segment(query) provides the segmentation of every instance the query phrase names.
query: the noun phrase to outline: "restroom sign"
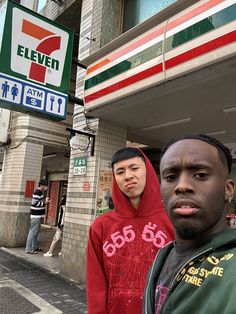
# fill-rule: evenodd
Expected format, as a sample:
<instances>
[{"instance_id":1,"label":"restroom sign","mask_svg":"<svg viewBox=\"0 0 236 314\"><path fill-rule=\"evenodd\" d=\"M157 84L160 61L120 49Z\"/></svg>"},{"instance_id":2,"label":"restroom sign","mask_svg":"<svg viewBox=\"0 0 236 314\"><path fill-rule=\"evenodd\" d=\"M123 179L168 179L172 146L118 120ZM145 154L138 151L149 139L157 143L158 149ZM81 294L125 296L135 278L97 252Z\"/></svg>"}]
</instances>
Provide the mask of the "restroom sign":
<instances>
[{"instance_id":1,"label":"restroom sign","mask_svg":"<svg viewBox=\"0 0 236 314\"><path fill-rule=\"evenodd\" d=\"M72 55L73 35L72 31L10 0L0 4L0 24L4 24L0 31L0 59L5 61L0 63L0 106L9 109L26 112L58 120L66 119L66 112L70 79L70 74Z\"/></svg>"}]
</instances>

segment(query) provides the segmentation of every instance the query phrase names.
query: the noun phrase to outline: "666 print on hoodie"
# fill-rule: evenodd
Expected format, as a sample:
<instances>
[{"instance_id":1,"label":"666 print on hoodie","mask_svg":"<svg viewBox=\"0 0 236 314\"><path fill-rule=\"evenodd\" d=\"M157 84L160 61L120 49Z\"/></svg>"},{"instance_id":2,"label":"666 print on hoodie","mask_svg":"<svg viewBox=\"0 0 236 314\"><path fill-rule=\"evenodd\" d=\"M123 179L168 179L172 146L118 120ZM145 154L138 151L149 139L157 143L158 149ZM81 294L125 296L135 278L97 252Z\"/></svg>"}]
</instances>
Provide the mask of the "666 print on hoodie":
<instances>
[{"instance_id":1,"label":"666 print on hoodie","mask_svg":"<svg viewBox=\"0 0 236 314\"><path fill-rule=\"evenodd\" d=\"M136 234L134 230L133 225L127 225L129 226L124 226L121 231L117 231L111 234L110 239L111 237L110 241L106 241L103 245L103 250L105 254L109 257L113 256L116 252L119 249L126 245L126 244L131 242L136 238ZM162 248L166 243L167 235L161 230L157 230L157 225L150 222L149 223L145 225L143 231L141 235L142 240L144 241L153 243L154 246L158 248Z\"/></svg>"}]
</instances>

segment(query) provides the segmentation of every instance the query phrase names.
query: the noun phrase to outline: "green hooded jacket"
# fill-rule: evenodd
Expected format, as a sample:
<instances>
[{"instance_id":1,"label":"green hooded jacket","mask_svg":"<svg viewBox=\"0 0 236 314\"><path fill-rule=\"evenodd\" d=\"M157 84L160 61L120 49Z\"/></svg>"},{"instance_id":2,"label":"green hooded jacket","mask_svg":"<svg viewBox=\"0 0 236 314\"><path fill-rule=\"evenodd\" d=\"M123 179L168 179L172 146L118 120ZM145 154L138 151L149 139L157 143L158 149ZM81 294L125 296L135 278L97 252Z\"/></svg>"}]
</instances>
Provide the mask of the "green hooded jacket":
<instances>
[{"instance_id":1,"label":"green hooded jacket","mask_svg":"<svg viewBox=\"0 0 236 314\"><path fill-rule=\"evenodd\" d=\"M236 230L229 229L228 231L216 236L209 242L195 251L177 273L171 284L168 292L158 314L165 314L169 313L174 314L236 314ZM143 309L143 314L155 314L155 293L157 280L165 261L173 247L173 241L159 251L149 271L147 278L147 283L145 291Z\"/></svg>"}]
</instances>

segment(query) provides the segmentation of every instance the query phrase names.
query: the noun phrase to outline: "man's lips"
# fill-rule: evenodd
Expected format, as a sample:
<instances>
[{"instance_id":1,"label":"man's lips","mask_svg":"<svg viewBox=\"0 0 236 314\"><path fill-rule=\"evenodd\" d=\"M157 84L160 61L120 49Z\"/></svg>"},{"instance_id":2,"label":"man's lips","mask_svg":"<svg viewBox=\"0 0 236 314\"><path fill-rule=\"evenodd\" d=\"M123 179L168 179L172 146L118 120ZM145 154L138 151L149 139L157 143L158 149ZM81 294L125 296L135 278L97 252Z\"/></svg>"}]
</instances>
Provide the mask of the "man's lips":
<instances>
[{"instance_id":1,"label":"man's lips","mask_svg":"<svg viewBox=\"0 0 236 314\"><path fill-rule=\"evenodd\" d=\"M136 184L135 182L131 182L127 184L126 183L125 188L128 189L132 188L137 185Z\"/></svg>"},{"instance_id":2,"label":"man's lips","mask_svg":"<svg viewBox=\"0 0 236 314\"><path fill-rule=\"evenodd\" d=\"M198 204L191 200L179 200L175 202L173 209L176 214L184 216L189 216L193 215L199 211L199 209L200 209Z\"/></svg>"}]
</instances>

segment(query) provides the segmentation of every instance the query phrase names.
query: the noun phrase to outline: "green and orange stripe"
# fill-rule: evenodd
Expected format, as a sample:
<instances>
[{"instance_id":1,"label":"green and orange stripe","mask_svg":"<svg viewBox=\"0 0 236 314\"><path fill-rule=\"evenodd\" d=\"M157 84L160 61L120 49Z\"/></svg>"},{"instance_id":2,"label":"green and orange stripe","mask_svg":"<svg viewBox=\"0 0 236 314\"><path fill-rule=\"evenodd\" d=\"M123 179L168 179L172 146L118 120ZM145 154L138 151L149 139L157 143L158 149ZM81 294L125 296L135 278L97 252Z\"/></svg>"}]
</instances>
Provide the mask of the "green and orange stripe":
<instances>
[{"instance_id":1,"label":"green and orange stripe","mask_svg":"<svg viewBox=\"0 0 236 314\"><path fill-rule=\"evenodd\" d=\"M168 59L138 73L114 83L112 83L108 86L104 86L105 82L125 72L171 51L178 47L187 43L203 35L216 30L221 27L236 20L236 4L231 4L231 5L186 28L181 30L146 49L137 53L130 57L116 64L94 76L87 79L85 83L85 93L86 91L85 102L87 103L91 101L144 79L180 64L236 41L235 35L235 31L225 34L200 45L178 55ZM224 1L218 1L210 1L201 5L190 12L186 13L167 24L167 29L168 31L172 29L182 21L193 17L195 13L198 14L203 12L206 8L211 8L217 4L223 3ZM128 49L134 49L134 45L130 45L113 54L111 59L110 55L108 60L112 60L112 58L128 51ZM142 41L146 43L146 39L151 40L153 32L144 37ZM98 92L93 88L100 84ZM160 36L160 31L163 27L156 28ZM92 93L88 95L90 87L92 89ZM134 61L139 60L138 64ZM230 1L225 1L226 2L230 3ZM100 62L96 64L101 64Z\"/></svg>"},{"instance_id":2,"label":"green and orange stripe","mask_svg":"<svg viewBox=\"0 0 236 314\"><path fill-rule=\"evenodd\" d=\"M100 61L94 65L90 66L87 71L87 75L106 65L139 47L155 38L160 35L164 33L166 27L162 26L153 31L146 35L141 38L137 39L133 42L113 53L104 59ZM182 15L170 23L168 23L167 30L168 31L182 24L186 21L215 6L225 1L223 0L211 0L204 3L202 4L198 7Z\"/></svg>"}]
</instances>

